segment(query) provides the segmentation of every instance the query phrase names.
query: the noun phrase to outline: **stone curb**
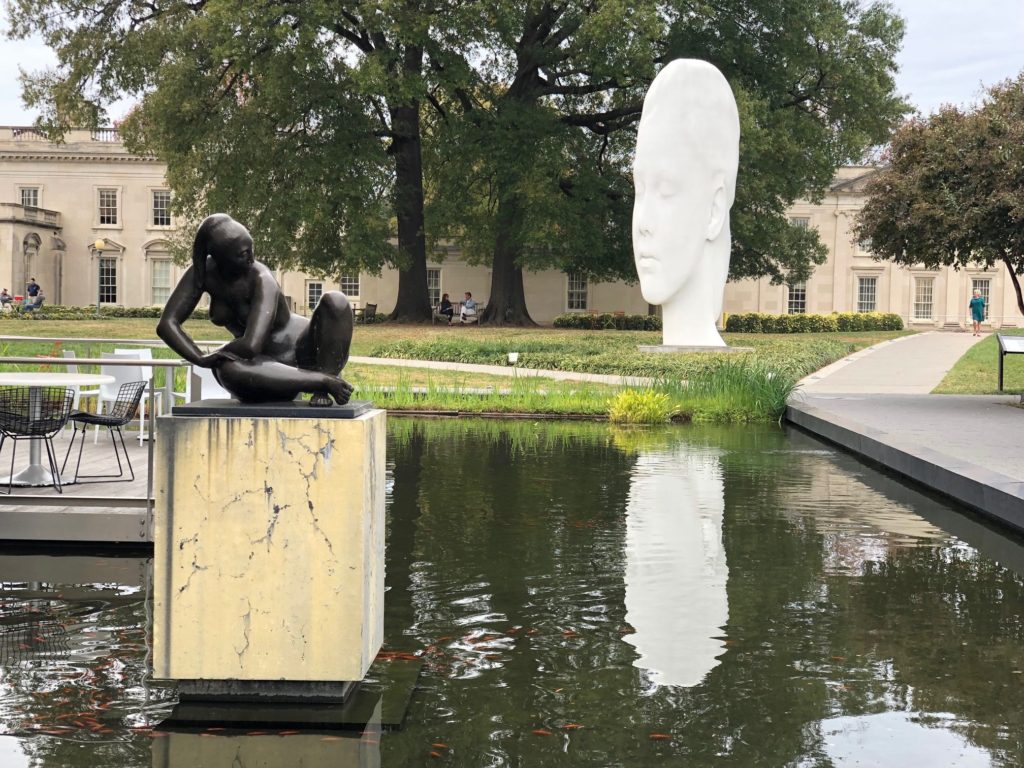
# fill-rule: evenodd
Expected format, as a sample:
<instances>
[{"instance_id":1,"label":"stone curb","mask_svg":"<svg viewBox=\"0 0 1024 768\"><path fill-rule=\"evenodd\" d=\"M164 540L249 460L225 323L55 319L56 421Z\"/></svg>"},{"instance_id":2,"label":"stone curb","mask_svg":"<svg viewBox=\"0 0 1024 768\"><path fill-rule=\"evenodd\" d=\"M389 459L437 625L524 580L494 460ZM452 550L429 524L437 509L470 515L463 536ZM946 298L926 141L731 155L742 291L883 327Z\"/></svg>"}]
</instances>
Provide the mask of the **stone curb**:
<instances>
[{"instance_id":1,"label":"stone curb","mask_svg":"<svg viewBox=\"0 0 1024 768\"><path fill-rule=\"evenodd\" d=\"M785 420L812 434L983 514L987 517L1024 534L1024 482L960 459L953 458L931 449L806 404L790 404L786 411Z\"/></svg>"}]
</instances>

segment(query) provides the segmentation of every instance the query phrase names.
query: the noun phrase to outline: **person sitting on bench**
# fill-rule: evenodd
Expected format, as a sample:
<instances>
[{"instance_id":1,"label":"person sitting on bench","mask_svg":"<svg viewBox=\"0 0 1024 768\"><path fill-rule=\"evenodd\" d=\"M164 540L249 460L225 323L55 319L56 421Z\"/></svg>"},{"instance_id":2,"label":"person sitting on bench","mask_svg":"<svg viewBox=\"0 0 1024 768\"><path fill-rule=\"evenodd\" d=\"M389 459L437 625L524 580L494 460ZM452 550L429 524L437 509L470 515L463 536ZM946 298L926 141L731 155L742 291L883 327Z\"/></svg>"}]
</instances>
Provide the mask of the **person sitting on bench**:
<instances>
[{"instance_id":1,"label":"person sitting on bench","mask_svg":"<svg viewBox=\"0 0 1024 768\"><path fill-rule=\"evenodd\" d=\"M452 304L449 298L449 294L444 293L441 299L438 310L439 315L447 317L448 323L450 325L453 319L454 309Z\"/></svg>"},{"instance_id":2,"label":"person sitting on bench","mask_svg":"<svg viewBox=\"0 0 1024 768\"><path fill-rule=\"evenodd\" d=\"M471 292L467 291L460 311L460 323L477 322L477 302L473 300Z\"/></svg>"},{"instance_id":3,"label":"person sitting on bench","mask_svg":"<svg viewBox=\"0 0 1024 768\"><path fill-rule=\"evenodd\" d=\"M45 297L42 290L40 288L34 297L26 297L23 307L23 311L30 312L38 309L42 307L45 301Z\"/></svg>"}]
</instances>

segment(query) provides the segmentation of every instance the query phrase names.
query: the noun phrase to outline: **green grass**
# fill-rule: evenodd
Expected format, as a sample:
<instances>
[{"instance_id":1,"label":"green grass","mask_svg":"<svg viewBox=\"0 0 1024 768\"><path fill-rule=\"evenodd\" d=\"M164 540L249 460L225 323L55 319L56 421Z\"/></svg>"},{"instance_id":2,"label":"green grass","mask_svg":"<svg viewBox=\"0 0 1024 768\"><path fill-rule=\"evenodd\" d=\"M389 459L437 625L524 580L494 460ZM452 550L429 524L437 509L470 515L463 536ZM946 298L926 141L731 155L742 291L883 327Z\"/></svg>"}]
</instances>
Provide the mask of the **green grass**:
<instances>
[{"instance_id":1,"label":"green grass","mask_svg":"<svg viewBox=\"0 0 1024 768\"><path fill-rule=\"evenodd\" d=\"M676 354L652 354L639 352L638 345L660 344L661 337L659 332L569 331L557 329L417 328L384 325L367 328L358 343L365 353L375 357L435 360L454 362L504 365L508 352L518 352L520 367L658 378L691 379L716 365L721 355L710 353ZM907 331L883 331L817 334L726 334L729 345L753 348L746 356L798 379L860 348L903 335Z\"/></svg>"},{"instance_id":2,"label":"green grass","mask_svg":"<svg viewBox=\"0 0 1024 768\"><path fill-rule=\"evenodd\" d=\"M998 343L994 333L968 350L932 392L938 394L998 394ZM1004 357L1004 392L1015 393L1024 393L1024 355L1011 354ZM1024 329L1003 329L998 332L1004 335L1024 335Z\"/></svg>"},{"instance_id":3,"label":"green grass","mask_svg":"<svg viewBox=\"0 0 1024 768\"><path fill-rule=\"evenodd\" d=\"M726 423L778 420L796 380L853 351L907 332L861 332L818 334L726 334L730 345L752 347L752 352L724 356L712 354L650 354L638 352L637 345L660 343L660 333L561 330L545 328L515 329L461 328L383 324L356 328L352 354L505 365L508 351L520 352L519 366L536 368L650 377L656 383L647 389L667 399L667 412L679 420ZM352 364L343 373L358 389L358 396L390 410L437 411L465 413L548 414L600 417L608 415L612 400L623 387L579 382L560 382L540 377L506 377L399 367ZM38 337L155 339L155 320L125 318L99 321L33 321L2 328L9 335L32 335ZM58 347L44 341L0 341L0 356L57 355L72 348L81 359L112 350L117 343L67 342ZM225 339L227 333L207 321L188 321L187 330L198 340ZM175 391L184 390L184 370L176 371ZM164 358L177 357L169 349L155 348L154 355ZM156 372L157 386L163 386L165 371ZM489 389L483 394L467 390ZM644 420L627 416L626 421Z\"/></svg>"}]
</instances>

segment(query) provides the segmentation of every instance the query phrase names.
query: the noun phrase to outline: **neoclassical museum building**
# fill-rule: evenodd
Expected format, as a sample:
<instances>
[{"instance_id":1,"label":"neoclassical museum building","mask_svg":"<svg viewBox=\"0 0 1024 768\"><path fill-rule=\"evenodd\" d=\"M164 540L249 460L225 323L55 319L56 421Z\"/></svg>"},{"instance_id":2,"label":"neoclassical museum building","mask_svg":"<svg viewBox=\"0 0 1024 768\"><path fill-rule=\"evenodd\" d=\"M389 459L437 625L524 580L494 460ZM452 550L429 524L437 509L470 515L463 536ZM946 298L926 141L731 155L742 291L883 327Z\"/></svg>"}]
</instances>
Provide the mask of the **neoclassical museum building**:
<instances>
[{"instance_id":1,"label":"neoclassical museum building","mask_svg":"<svg viewBox=\"0 0 1024 768\"><path fill-rule=\"evenodd\" d=\"M153 158L128 154L114 129L69 132L63 144L53 144L32 127L0 127L0 285L19 295L30 277L38 279L50 304L143 306L163 304L184 269L171 259L168 239L177 231L163 164ZM875 169L863 166L838 168L833 185L820 203L798 201L788 213L796 225L816 228L828 250L828 258L804 284L772 285L767 279L730 282L726 288L724 312L827 313L834 311L897 312L911 328L968 328L968 301L975 288L989 299L987 324L994 328L1024 324L1004 269L933 270L901 267L875 260L851 235L852 219L864 201L863 187ZM591 281L580 275L548 270L524 274L528 308L535 321L549 324L556 315L576 311L647 313L650 309L635 283ZM277 275L295 310L308 313L325 290L343 290L357 307L375 303L380 313L392 310L397 294L397 272L387 269L380 275L363 274L339 275L329 281L291 270ZM485 303L491 280L487 267L464 262L457 247L449 246L432 255L427 274L432 303L438 303L443 292L458 300L466 290Z\"/></svg>"}]
</instances>

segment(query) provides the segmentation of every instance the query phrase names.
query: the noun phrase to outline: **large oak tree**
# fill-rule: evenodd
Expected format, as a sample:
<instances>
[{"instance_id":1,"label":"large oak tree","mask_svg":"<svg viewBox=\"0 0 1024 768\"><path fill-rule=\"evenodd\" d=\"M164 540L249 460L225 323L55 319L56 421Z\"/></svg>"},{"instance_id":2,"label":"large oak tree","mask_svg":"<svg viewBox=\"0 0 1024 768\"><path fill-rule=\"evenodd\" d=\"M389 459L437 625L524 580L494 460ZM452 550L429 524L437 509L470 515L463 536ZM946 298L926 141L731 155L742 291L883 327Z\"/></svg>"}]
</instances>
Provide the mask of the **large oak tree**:
<instances>
[{"instance_id":1,"label":"large oak tree","mask_svg":"<svg viewBox=\"0 0 1024 768\"><path fill-rule=\"evenodd\" d=\"M454 101L436 130L446 138L432 145L436 154L428 160L438 192L427 213L436 234L448 234L462 242L470 258L492 266L492 281L485 322L529 323L523 284L523 268L559 268L599 279L635 279L630 236L632 193L630 164L644 92L662 63L677 57L703 58L721 68L736 93L742 124L740 172L732 218L733 248L730 274L733 278L769 276L776 281L805 278L827 255L815 231L791 227L784 212L799 197L817 198L828 188L839 165L859 159L870 146L884 142L907 107L894 91L895 56L903 36L903 24L886 3L861 4L847 0L726 0L695 5L681 0L578 3L547 1L496 3L481 37L486 54L466 60L477 82L465 97Z\"/></svg>"},{"instance_id":2,"label":"large oak tree","mask_svg":"<svg viewBox=\"0 0 1024 768\"><path fill-rule=\"evenodd\" d=\"M103 105L127 93L142 99L121 128L131 150L155 154L167 163L177 211L190 223L215 210L227 210L251 227L260 257L279 267L298 267L322 275L381 270L385 265L399 268L398 302L391 316L405 320L430 319L426 269L420 118L428 87L424 75L429 50L442 59L452 32L445 14L459 2L407 0L337 3L324 0L245 2L241 0L17 0L11 4L12 35L39 34L57 52L59 64L54 71L26 74L26 101L43 110L42 124L57 138L70 126L96 126L104 121ZM431 78L435 85L444 79L438 67ZM388 241L397 233L397 251Z\"/></svg>"},{"instance_id":3,"label":"large oak tree","mask_svg":"<svg viewBox=\"0 0 1024 768\"><path fill-rule=\"evenodd\" d=\"M1015 290L1019 310L1024 314L1020 277L1024 272L1024 72L1016 78L991 87L978 107L966 111L950 105L927 118L912 118L897 131L886 154L884 167L873 177L866 189L868 197L855 225L858 237L869 241L874 256L904 265L920 264L930 268L1004 265Z\"/></svg>"}]
</instances>

